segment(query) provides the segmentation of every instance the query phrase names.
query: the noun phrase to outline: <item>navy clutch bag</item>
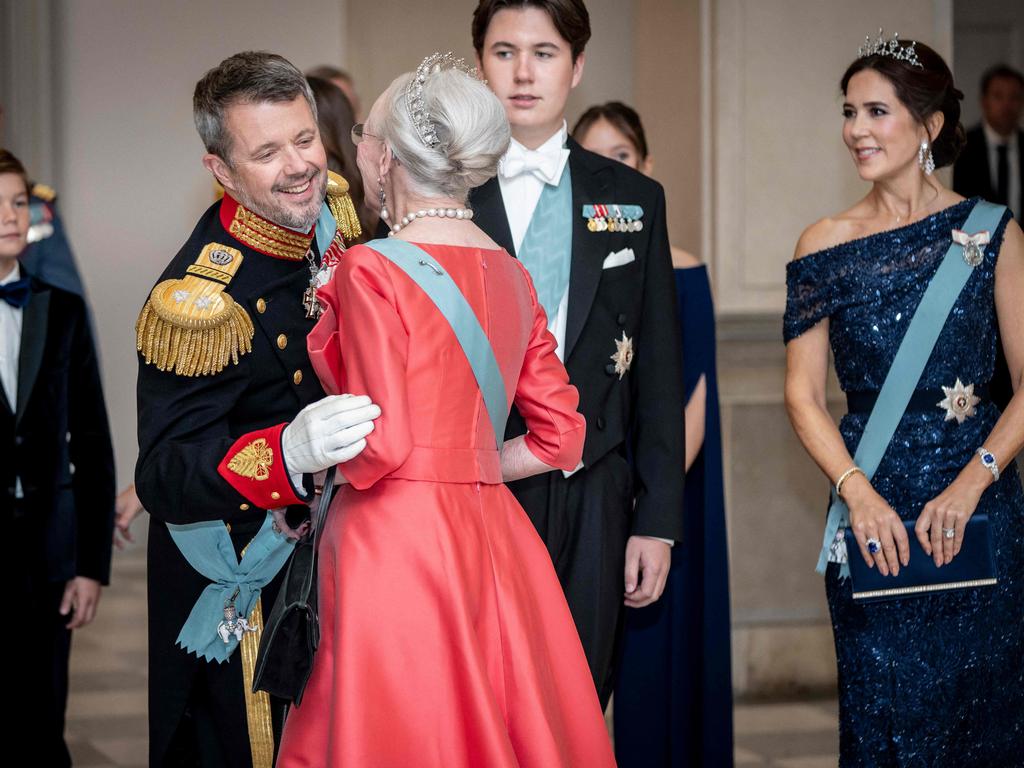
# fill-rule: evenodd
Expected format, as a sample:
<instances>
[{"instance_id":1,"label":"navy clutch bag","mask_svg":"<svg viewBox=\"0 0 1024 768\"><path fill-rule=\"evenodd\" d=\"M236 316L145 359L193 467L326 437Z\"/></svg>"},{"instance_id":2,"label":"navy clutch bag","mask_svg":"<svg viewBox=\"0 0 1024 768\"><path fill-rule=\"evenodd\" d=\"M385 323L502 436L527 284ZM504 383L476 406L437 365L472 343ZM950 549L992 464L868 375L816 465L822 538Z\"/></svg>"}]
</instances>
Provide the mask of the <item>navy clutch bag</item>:
<instances>
[{"instance_id":1,"label":"navy clutch bag","mask_svg":"<svg viewBox=\"0 0 1024 768\"><path fill-rule=\"evenodd\" d=\"M910 561L908 566L900 566L899 576L884 576L875 568L868 567L860 553L852 529L847 528L845 534L848 545L848 557L854 600L860 602L871 602L898 599L960 589L997 585L996 569L988 516L983 514L975 514L968 521L961 550L951 563L938 568L930 556L922 549L914 531L915 521L904 521L910 545Z\"/></svg>"}]
</instances>

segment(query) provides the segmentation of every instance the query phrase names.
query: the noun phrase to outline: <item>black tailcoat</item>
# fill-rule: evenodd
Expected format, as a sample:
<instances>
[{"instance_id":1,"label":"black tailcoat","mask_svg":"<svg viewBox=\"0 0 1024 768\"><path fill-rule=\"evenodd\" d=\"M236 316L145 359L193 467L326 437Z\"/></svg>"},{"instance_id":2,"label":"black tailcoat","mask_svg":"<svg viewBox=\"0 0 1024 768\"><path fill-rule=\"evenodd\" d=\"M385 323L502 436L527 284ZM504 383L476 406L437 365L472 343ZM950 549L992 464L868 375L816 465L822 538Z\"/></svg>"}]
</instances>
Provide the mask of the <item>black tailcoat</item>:
<instances>
[{"instance_id":1,"label":"black tailcoat","mask_svg":"<svg viewBox=\"0 0 1024 768\"><path fill-rule=\"evenodd\" d=\"M11 730L38 734L40 765L71 765L63 740L70 633L65 626L70 617L58 613L65 582L79 575L109 584L114 513L115 479L113 452L98 365L84 302L80 297L33 279L29 301L23 308L17 384L17 402L14 408L0 388L0 431L8 460L1 462L2 516L8 541L4 582L11 597L6 619L11 631L14 708ZM20 478L23 498L16 498L16 477Z\"/></svg>"},{"instance_id":2,"label":"black tailcoat","mask_svg":"<svg viewBox=\"0 0 1024 768\"><path fill-rule=\"evenodd\" d=\"M159 279L182 278L207 243L216 242L240 250L244 262L225 290L248 313L256 329L251 351L216 374L192 377L162 371L140 359L137 396L139 447L136 481L138 496L151 515L148 549L150 766L182 765L196 747L223 765L249 766L251 762L239 650L224 664L201 662L174 643L198 596L209 582L189 565L171 538L167 525L219 519L229 523L237 555L256 533L267 516L220 475L218 465L238 438L250 432L290 421L303 406L325 396L306 352L306 336L316 322L306 318L302 297L310 279L306 260L284 260L256 251L227 233L221 221L218 202L203 215L192 234ZM284 569L262 591L263 616L269 615ZM279 732L284 703L272 698L275 732ZM306 508L295 508L295 514L306 514ZM196 734L184 737L182 729Z\"/></svg>"},{"instance_id":3,"label":"black tailcoat","mask_svg":"<svg viewBox=\"0 0 1024 768\"><path fill-rule=\"evenodd\" d=\"M586 151L569 139L573 227L567 322L563 356L571 381L580 392L580 409L588 422L582 469L567 478L557 471L509 484L548 546L574 616L603 704L611 693L611 668L623 604L625 547L630 534L681 540L684 467L684 403L681 351L663 188L656 182L622 164ZM511 254L515 251L498 180L494 178L471 194L475 222ZM582 212L584 204L641 205L644 228L639 232L590 232ZM621 379L612 360L623 334L633 342L634 360ZM633 249L635 262L603 270L605 257L624 248ZM509 439L525 432L525 422L513 408L506 433Z\"/></svg>"}]
</instances>

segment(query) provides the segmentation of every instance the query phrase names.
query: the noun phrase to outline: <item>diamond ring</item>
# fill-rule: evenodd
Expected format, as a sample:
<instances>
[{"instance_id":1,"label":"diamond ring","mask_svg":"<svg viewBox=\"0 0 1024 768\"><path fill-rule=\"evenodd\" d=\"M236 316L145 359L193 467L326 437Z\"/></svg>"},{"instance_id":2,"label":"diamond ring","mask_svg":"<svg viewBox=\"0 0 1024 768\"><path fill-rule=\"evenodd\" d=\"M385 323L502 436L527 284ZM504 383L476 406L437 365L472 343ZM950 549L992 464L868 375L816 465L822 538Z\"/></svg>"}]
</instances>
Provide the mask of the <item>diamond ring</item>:
<instances>
[{"instance_id":1,"label":"diamond ring","mask_svg":"<svg viewBox=\"0 0 1024 768\"><path fill-rule=\"evenodd\" d=\"M881 542L876 538L869 538L866 543L867 548L870 554L874 555L878 553L881 549Z\"/></svg>"},{"instance_id":2,"label":"diamond ring","mask_svg":"<svg viewBox=\"0 0 1024 768\"><path fill-rule=\"evenodd\" d=\"M953 539L955 536L955 528L943 528L942 531L943 534L946 539Z\"/></svg>"}]
</instances>

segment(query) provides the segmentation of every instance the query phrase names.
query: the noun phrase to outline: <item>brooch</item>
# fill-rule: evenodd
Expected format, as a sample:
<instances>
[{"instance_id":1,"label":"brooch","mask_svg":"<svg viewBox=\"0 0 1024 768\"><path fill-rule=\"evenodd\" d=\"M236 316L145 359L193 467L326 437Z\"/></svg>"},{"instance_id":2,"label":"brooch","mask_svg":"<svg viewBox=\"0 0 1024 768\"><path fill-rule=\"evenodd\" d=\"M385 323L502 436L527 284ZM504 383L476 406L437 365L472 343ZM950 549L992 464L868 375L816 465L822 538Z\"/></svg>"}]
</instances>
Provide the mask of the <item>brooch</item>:
<instances>
[{"instance_id":1,"label":"brooch","mask_svg":"<svg viewBox=\"0 0 1024 768\"><path fill-rule=\"evenodd\" d=\"M981 231L973 235L969 235L965 232L954 229L952 232L952 240L963 247L963 258L967 265L973 268L978 266L984 261L984 251L983 246L987 245L990 241L990 234L987 230Z\"/></svg>"},{"instance_id":2,"label":"brooch","mask_svg":"<svg viewBox=\"0 0 1024 768\"><path fill-rule=\"evenodd\" d=\"M627 337L623 331L621 340L615 339L616 348L616 352L609 357L615 364L614 372L618 374L620 381L630 368L633 360L634 352L632 339Z\"/></svg>"},{"instance_id":3,"label":"brooch","mask_svg":"<svg viewBox=\"0 0 1024 768\"><path fill-rule=\"evenodd\" d=\"M582 209L582 216L587 219L587 229L592 232L601 232L605 231L618 232L640 232L643 228L643 210L641 206L635 205L600 204L585 204Z\"/></svg>"},{"instance_id":4,"label":"brooch","mask_svg":"<svg viewBox=\"0 0 1024 768\"><path fill-rule=\"evenodd\" d=\"M955 386L951 387L941 387L946 397L936 405L946 410L945 421L956 419L958 424L962 424L966 418L973 417L976 412L975 406L981 402L981 398L974 394L974 384L964 385L958 377Z\"/></svg>"}]
</instances>

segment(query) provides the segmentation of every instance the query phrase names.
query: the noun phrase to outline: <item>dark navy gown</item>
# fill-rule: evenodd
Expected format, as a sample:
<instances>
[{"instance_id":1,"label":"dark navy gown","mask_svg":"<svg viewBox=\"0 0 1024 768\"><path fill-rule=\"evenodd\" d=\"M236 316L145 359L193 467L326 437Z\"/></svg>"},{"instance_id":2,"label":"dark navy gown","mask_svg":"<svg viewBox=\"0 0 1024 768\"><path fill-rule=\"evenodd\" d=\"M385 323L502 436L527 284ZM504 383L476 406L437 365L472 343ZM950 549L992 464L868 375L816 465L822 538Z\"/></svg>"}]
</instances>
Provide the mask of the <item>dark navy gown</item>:
<instances>
[{"instance_id":1,"label":"dark navy gown","mask_svg":"<svg viewBox=\"0 0 1024 768\"><path fill-rule=\"evenodd\" d=\"M685 393L689 401L702 375L706 383L705 439L702 448L686 476L684 503L684 540L673 548L671 569L664 594L658 602L641 609L628 609L614 702L614 725L617 762L620 768L730 768L733 764L732 706L727 545L723 495L721 436L715 358L714 312L706 267L675 269L683 346Z\"/></svg>"},{"instance_id":2,"label":"dark navy gown","mask_svg":"<svg viewBox=\"0 0 1024 768\"><path fill-rule=\"evenodd\" d=\"M986 490L976 511L989 514L999 585L863 605L853 603L849 581L839 579L839 565L830 562L825 579L838 661L840 720L840 766L890 766L904 768L1012 768L1024 765L1024 498L1014 463L1005 459L1001 479ZM950 245L952 230L962 228L977 199L966 200L909 226L844 243L791 262L787 269L787 304L783 331L787 342L828 317L830 341L839 380L845 392L878 392L917 305ZM1001 413L995 404L984 398L972 418L945 421L945 409L929 406L908 407L872 481L875 488L904 520L916 519L925 503L945 489L985 442ZM983 389L992 377L998 336L994 297L994 271L1009 215L1005 214L957 301L927 363L918 388L933 390L961 381ZM853 455L869 414L860 412L845 415L838 428ZM861 557L854 545L849 556Z\"/></svg>"}]
</instances>

